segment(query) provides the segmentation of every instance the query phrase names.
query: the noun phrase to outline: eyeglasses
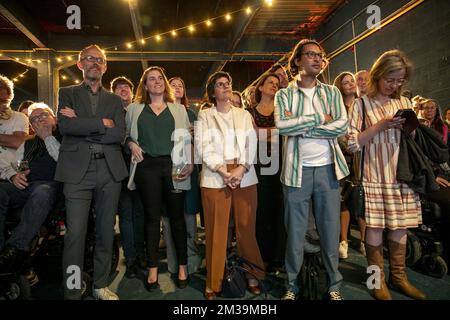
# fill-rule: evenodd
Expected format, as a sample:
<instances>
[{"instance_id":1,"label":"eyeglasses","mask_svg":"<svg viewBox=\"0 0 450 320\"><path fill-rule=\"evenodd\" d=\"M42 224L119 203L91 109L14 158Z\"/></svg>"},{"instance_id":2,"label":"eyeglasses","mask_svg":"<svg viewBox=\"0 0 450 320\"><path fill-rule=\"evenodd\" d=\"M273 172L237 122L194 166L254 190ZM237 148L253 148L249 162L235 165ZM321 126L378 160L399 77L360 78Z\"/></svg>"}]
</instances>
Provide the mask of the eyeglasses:
<instances>
[{"instance_id":1,"label":"eyeglasses","mask_svg":"<svg viewBox=\"0 0 450 320\"><path fill-rule=\"evenodd\" d=\"M44 120L48 118L49 118L50 114L46 111L38 115L31 117L30 120L31 123L35 123L35 122Z\"/></svg>"},{"instance_id":2,"label":"eyeglasses","mask_svg":"<svg viewBox=\"0 0 450 320\"><path fill-rule=\"evenodd\" d=\"M102 57L96 57L89 55L88 56L82 57L81 60L86 60L93 63L95 62L99 64L104 64L106 62L104 58Z\"/></svg>"},{"instance_id":3,"label":"eyeglasses","mask_svg":"<svg viewBox=\"0 0 450 320\"><path fill-rule=\"evenodd\" d=\"M405 79L399 79L387 78L389 79L383 78L384 82L388 85L396 85L401 86L405 83Z\"/></svg>"},{"instance_id":4,"label":"eyeglasses","mask_svg":"<svg viewBox=\"0 0 450 320\"><path fill-rule=\"evenodd\" d=\"M232 83L227 81L228 82L217 82L215 85L216 88L220 88L222 89L227 88L232 86Z\"/></svg>"},{"instance_id":5,"label":"eyeglasses","mask_svg":"<svg viewBox=\"0 0 450 320\"><path fill-rule=\"evenodd\" d=\"M306 55L309 59L313 59L317 57L318 58L321 60L323 60L325 56L325 54L321 52L307 51L308 52L303 52L302 55Z\"/></svg>"}]
</instances>

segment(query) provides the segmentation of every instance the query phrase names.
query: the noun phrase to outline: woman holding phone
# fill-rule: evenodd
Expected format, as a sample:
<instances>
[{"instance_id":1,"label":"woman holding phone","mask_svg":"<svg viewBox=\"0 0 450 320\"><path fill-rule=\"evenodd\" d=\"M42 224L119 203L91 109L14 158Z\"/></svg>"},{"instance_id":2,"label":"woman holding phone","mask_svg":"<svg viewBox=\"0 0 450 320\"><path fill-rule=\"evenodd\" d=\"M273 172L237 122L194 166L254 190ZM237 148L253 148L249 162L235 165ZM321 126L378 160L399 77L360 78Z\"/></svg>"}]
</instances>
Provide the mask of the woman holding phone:
<instances>
[{"instance_id":1,"label":"woman holding phone","mask_svg":"<svg viewBox=\"0 0 450 320\"><path fill-rule=\"evenodd\" d=\"M407 228L417 228L422 221L420 197L406 184L397 180L397 170L400 145L401 129L405 122L404 118L395 116L399 109L411 109L411 102L406 98L401 96L402 88L411 74L411 66L403 53L397 50L393 50L384 53L376 60L370 71L367 95L355 101L349 115L348 142L348 149L352 152L363 151L363 170L362 170L365 206L366 234L366 252L368 264L378 266L381 273L380 287L373 290L375 298L381 300L390 300L391 296L385 281L383 251L383 230L387 228L387 238L389 253L390 287L395 289L414 299L425 299L425 294L414 287L407 279L405 262L406 254Z\"/></svg>"}]
</instances>

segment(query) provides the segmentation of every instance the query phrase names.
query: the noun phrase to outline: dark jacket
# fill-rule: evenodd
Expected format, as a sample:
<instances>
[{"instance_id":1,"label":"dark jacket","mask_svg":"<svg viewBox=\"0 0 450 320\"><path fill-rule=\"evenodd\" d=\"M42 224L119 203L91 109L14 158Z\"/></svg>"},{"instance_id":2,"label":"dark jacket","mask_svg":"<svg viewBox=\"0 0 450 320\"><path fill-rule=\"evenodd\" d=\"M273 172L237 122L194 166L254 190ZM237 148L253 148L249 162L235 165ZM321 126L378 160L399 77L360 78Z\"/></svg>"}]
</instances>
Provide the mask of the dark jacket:
<instances>
[{"instance_id":1,"label":"dark jacket","mask_svg":"<svg viewBox=\"0 0 450 320\"><path fill-rule=\"evenodd\" d=\"M442 163L448 160L448 150L440 135L433 130L425 126L421 125L415 130L415 137L402 133L398 160L397 173L397 180L404 182L412 189L416 192L423 194L439 190L439 186L436 181L433 169L430 162Z\"/></svg>"},{"instance_id":2,"label":"dark jacket","mask_svg":"<svg viewBox=\"0 0 450 320\"><path fill-rule=\"evenodd\" d=\"M94 144L101 144L106 160L108 166L113 177L116 182L123 180L128 174L126 166L122 155L121 144L124 140L125 134L125 122L122 103L120 97L104 89L99 92L100 95L96 114L93 115L88 92L81 84L73 86L61 88L59 91L58 115L58 127L63 138L60 150L58 162L56 169L55 180L75 184L80 183L88 168L91 155L90 145ZM74 110L78 117L72 118L62 116L59 112L63 107L68 107ZM115 123L115 127L110 129L103 126L102 118L112 119Z\"/></svg>"}]
</instances>

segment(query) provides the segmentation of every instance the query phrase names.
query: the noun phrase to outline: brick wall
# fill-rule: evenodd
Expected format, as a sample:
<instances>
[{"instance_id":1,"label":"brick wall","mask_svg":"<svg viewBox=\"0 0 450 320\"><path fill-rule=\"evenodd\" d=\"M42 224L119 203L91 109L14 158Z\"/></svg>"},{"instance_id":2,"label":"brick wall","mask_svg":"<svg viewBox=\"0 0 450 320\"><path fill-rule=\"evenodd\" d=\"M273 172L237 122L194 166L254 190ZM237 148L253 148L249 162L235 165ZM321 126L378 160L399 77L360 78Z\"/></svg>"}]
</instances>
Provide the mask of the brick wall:
<instances>
[{"instance_id":1,"label":"brick wall","mask_svg":"<svg viewBox=\"0 0 450 320\"><path fill-rule=\"evenodd\" d=\"M413 74L407 88L415 94L437 99L442 110L450 106L450 0L428 0L373 35L359 43L356 47L356 54L358 69L369 69L376 58L385 51L392 49L399 49L405 52L412 62L414 66ZM316 33L315 38L319 40L323 39L359 12L363 11L355 20L356 36L366 28L366 21L369 16L365 10L374 1L354 0L349 2L333 14L323 26ZM354 54L350 49L333 59L328 72L331 83L337 74L346 70L354 72L356 68ZM333 36L322 43L326 51L330 52L352 38L352 31L351 24L348 24ZM393 0L386 0L376 3L380 6L382 18L387 16L409 1Z\"/></svg>"}]
</instances>

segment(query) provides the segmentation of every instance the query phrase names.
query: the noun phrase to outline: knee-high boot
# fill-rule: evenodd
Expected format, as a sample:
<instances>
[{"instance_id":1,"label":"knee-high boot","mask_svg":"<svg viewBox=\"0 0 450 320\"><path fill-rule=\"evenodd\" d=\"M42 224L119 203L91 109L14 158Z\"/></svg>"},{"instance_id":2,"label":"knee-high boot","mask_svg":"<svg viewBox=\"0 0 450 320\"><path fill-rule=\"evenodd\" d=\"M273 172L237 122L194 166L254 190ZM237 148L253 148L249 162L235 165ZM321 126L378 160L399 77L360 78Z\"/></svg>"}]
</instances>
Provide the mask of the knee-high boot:
<instances>
[{"instance_id":1,"label":"knee-high boot","mask_svg":"<svg viewBox=\"0 0 450 320\"><path fill-rule=\"evenodd\" d=\"M374 297L378 300L392 300L392 298L387 285L385 281L384 264L383 251L383 245L376 246L372 246L366 243L365 242L366 258L367 256L368 265L375 265L379 267L380 271L380 289L373 289L373 293Z\"/></svg>"},{"instance_id":2,"label":"knee-high boot","mask_svg":"<svg viewBox=\"0 0 450 320\"><path fill-rule=\"evenodd\" d=\"M422 300L426 299L425 294L417 289L408 281L406 273L406 267L405 263L406 255L406 244L402 244L391 240L389 240L389 253L390 267L389 286L393 289L395 289L414 299Z\"/></svg>"}]
</instances>

